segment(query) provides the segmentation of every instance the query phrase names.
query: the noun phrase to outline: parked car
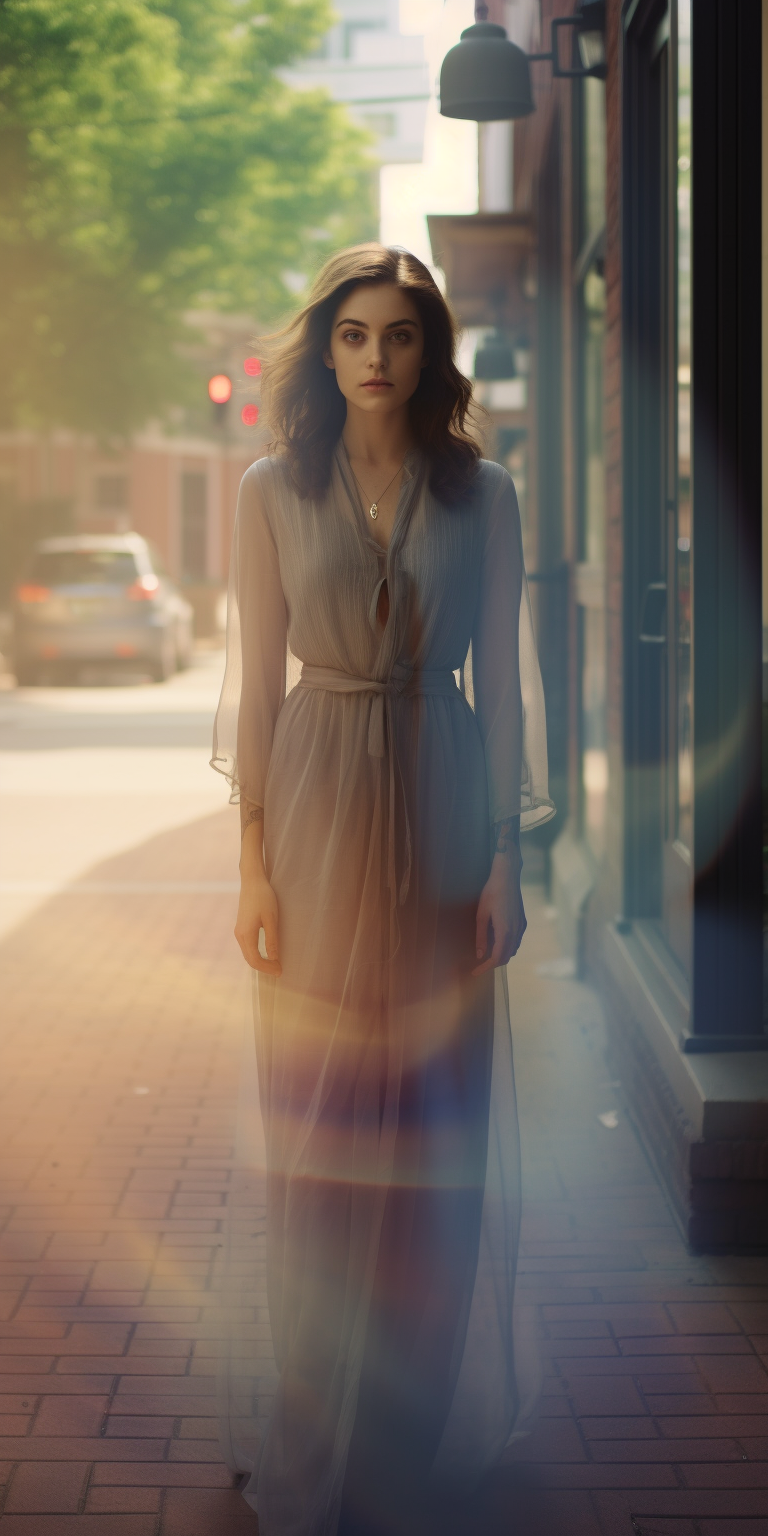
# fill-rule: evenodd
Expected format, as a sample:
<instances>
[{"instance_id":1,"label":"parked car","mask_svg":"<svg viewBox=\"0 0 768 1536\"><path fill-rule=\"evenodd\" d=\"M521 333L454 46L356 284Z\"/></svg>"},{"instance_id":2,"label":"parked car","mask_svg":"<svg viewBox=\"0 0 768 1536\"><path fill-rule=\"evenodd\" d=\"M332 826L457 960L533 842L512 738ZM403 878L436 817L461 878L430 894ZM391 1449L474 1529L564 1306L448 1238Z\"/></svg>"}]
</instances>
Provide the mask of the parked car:
<instances>
[{"instance_id":1,"label":"parked car","mask_svg":"<svg viewBox=\"0 0 768 1536\"><path fill-rule=\"evenodd\" d=\"M25 578L16 587L13 602L15 672L20 686L38 683L44 673L68 674L91 664L123 664L149 673L159 682L190 663L192 648L192 608L165 572L145 539L136 534L58 537L38 542Z\"/></svg>"}]
</instances>

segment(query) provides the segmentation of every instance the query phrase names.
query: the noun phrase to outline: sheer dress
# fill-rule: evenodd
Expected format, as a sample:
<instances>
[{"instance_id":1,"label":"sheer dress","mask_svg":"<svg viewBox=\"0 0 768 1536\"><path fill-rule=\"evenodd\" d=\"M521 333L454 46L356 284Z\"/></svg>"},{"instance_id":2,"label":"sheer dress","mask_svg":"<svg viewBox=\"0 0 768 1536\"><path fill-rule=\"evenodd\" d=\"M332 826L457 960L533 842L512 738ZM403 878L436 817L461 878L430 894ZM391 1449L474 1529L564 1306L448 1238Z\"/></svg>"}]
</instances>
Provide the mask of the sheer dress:
<instances>
[{"instance_id":1,"label":"sheer dress","mask_svg":"<svg viewBox=\"0 0 768 1536\"><path fill-rule=\"evenodd\" d=\"M278 900L281 978L253 974L253 1036L243 1090L238 1178L230 1218L228 1277L229 1334L221 1376L220 1431L228 1465L247 1474L244 1495L258 1510L261 1536L336 1536L336 1531L398 1530L396 1505L415 1507L418 1489L480 1472L498 1458L522 1415L513 1336L513 1297L520 1209L519 1160L507 979L503 967L474 979L476 908L491 866L492 824L520 814L523 830L549 818L544 707L513 482L501 466L483 461L467 505L447 508L431 495L421 454L408 455L390 545L385 552L374 539L343 446L338 444L328 493L320 502L299 499L279 458L260 459L246 473L240 490L229 591L226 671L215 727L212 765L227 775L233 793L264 809L265 868ZM286 692L287 656L302 666L298 682ZM380 622L385 582L389 617Z\"/></svg>"}]
</instances>

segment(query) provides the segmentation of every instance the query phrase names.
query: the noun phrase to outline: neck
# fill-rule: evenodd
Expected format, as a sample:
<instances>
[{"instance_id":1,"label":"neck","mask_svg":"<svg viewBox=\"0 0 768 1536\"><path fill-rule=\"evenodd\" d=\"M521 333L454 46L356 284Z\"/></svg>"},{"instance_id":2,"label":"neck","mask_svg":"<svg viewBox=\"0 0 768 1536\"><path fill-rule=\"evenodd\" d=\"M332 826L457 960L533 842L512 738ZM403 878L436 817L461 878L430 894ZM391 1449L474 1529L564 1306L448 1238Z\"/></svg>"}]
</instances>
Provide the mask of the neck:
<instances>
[{"instance_id":1,"label":"neck","mask_svg":"<svg viewBox=\"0 0 768 1536\"><path fill-rule=\"evenodd\" d=\"M384 416L375 416L348 403L346 421L341 434L350 459L362 461L373 468L402 462L415 443L409 420L407 406Z\"/></svg>"}]
</instances>

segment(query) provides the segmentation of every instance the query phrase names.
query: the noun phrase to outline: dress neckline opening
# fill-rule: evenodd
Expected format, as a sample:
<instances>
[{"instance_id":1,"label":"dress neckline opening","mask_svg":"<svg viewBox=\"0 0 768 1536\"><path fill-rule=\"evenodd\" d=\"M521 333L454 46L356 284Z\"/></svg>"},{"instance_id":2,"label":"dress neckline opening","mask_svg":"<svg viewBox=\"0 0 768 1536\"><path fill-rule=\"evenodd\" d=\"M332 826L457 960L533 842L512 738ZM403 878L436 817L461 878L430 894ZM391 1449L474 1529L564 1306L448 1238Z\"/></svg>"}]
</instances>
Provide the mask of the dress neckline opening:
<instances>
[{"instance_id":1,"label":"dress neckline opening","mask_svg":"<svg viewBox=\"0 0 768 1536\"><path fill-rule=\"evenodd\" d=\"M344 460L340 467L342 480L349 499L353 506L359 527L363 533L366 543L388 562L402 518L407 493L415 476L415 463L419 454L418 448L413 448L408 451L403 462L402 475L391 533L386 546L380 543L373 535L366 521L365 509L360 498L346 445L343 436L339 436L335 458ZM344 473L344 465L348 473Z\"/></svg>"}]
</instances>

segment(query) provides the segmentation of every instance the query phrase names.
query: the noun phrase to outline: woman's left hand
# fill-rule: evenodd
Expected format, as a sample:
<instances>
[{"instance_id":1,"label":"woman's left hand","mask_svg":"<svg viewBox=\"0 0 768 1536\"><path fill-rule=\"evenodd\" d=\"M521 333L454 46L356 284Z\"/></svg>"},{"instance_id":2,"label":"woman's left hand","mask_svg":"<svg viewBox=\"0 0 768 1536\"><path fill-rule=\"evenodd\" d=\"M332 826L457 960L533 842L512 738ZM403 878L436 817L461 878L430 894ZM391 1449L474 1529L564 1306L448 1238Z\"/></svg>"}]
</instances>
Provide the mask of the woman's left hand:
<instances>
[{"instance_id":1,"label":"woman's left hand","mask_svg":"<svg viewBox=\"0 0 768 1536\"><path fill-rule=\"evenodd\" d=\"M481 894L477 912L476 931L476 952L479 963L472 971L472 976L478 976L490 969L506 964L518 949L527 925L520 885L522 862L518 849L514 845L506 852L495 854L489 878Z\"/></svg>"}]
</instances>

